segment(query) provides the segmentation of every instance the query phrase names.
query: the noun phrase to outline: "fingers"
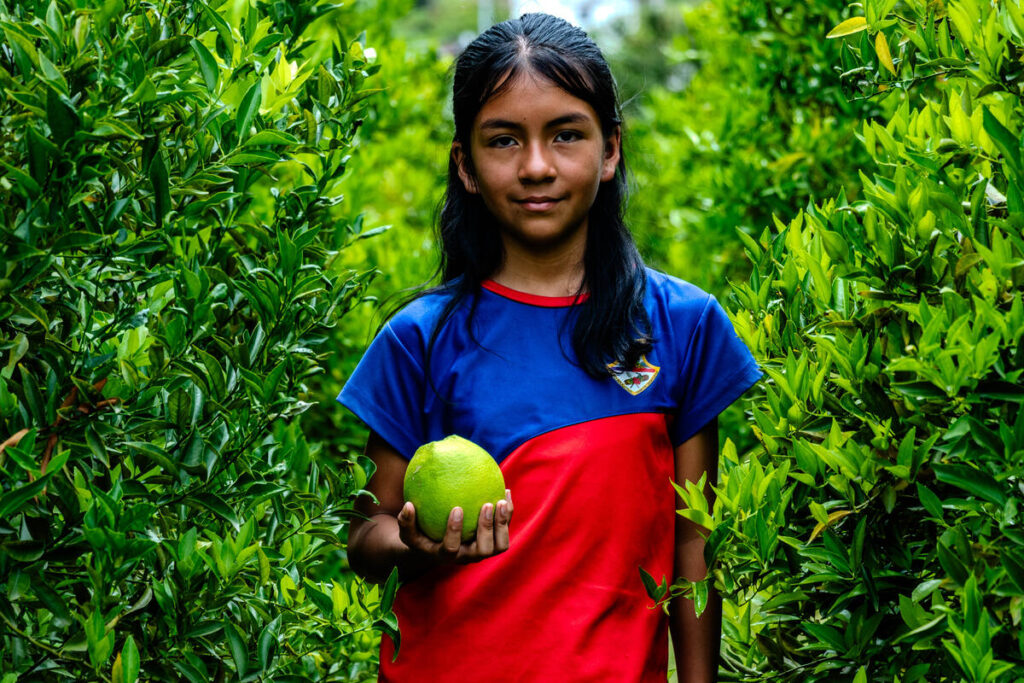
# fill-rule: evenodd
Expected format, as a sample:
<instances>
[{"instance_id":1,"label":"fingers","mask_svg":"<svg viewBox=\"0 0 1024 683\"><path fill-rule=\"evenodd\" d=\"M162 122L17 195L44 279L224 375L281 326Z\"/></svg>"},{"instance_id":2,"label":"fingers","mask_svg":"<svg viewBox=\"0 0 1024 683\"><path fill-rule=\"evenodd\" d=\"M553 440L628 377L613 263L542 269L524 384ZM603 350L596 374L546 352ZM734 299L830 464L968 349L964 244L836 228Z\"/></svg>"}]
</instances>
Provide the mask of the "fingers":
<instances>
[{"instance_id":1,"label":"fingers","mask_svg":"<svg viewBox=\"0 0 1024 683\"><path fill-rule=\"evenodd\" d=\"M455 507L450 512L444 537L441 542L440 554L450 559L454 559L459 553L462 543L461 537L463 522L463 510L459 507Z\"/></svg>"},{"instance_id":2,"label":"fingers","mask_svg":"<svg viewBox=\"0 0 1024 683\"><path fill-rule=\"evenodd\" d=\"M472 563L506 551L510 543L509 525L513 510L510 492L507 488L505 498L498 501L496 505L487 502L481 507L475 538L471 543L464 544L461 537L464 520L463 508L455 507L450 512L444 536L439 543L424 535L417 525L415 508L412 503L406 502L397 516L400 540L409 548L423 552L444 563Z\"/></svg>"},{"instance_id":3,"label":"fingers","mask_svg":"<svg viewBox=\"0 0 1024 683\"><path fill-rule=\"evenodd\" d=\"M476 536L476 550L478 554L485 557L494 553L494 514L495 508L493 504L489 503L485 503L482 507L480 513Z\"/></svg>"},{"instance_id":4,"label":"fingers","mask_svg":"<svg viewBox=\"0 0 1024 683\"><path fill-rule=\"evenodd\" d=\"M513 509L511 499L510 492L506 489L506 498L498 501L496 512L496 522L493 535L494 539L494 544L493 551L495 554L503 552L507 550L509 546L509 525Z\"/></svg>"},{"instance_id":5,"label":"fingers","mask_svg":"<svg viewBox=\"0 0 1024 683\"><path fill-rule=\"evenodd\" d=\"M427 540L417 527L416 516L414 505L410 502L406 502L397 517L399 525L399 536L401 541L407 546L413 549L430 552L426 542Z\"/></svg>"}]
</instances>

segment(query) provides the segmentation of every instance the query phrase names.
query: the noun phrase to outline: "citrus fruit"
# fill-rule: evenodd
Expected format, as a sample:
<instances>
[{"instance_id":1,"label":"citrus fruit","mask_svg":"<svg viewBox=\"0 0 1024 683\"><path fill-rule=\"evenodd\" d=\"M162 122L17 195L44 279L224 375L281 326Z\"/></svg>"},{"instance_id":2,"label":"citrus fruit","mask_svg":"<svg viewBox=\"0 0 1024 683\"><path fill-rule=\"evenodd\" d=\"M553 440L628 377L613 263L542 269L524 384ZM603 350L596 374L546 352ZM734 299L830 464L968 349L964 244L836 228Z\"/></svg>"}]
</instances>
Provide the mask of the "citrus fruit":
<instances>
[{"instance_id":1,"label":"citrus fruit","mask_svg":"<svg viewBox=\"0 0 1024 683\"><path fill-rule=\"evenodd\" d=\"M451 509L457 506L463 509L462 542L469 541L475 534L481 507L488 502L494 505L505 496L505 482L499 466L485 449L462 437L454 435L425 444L417 449L408 465L404 479L404 497L415 506L417 522L422 532L436 541L442 541Z\"/></svg>"}]
</instances>

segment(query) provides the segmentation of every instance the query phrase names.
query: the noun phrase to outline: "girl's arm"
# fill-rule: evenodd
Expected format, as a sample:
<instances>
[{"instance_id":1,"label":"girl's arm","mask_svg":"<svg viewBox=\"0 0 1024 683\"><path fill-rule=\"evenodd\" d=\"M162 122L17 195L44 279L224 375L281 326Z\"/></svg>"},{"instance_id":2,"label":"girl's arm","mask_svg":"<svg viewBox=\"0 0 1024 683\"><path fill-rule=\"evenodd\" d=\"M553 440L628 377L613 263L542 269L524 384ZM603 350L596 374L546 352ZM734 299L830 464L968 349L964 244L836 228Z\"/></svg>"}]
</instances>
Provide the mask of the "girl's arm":
<instances>
[{"instance_id":1,"label":"girl's arm","mask_svg":"<svg viewBox=\"0 0 1024 683\"><path fill-rule=\"evenodd\" d=\"M357 499L356 509L369 519L354 518L350 526L348 544L348 558L353 570L368 580L380 583L385 582L393 567L397 567L402 580L412 579L440 564L461 564L478 561L507 550L509 543L509 523L513 509L509 493L496 507L486 503L480 514L476 536L468 543L461 543L462 511L456 507L450 514L445 536L441 542L436 542L421 533L416 525L414 505L404 501L403 485L407 461L378 435L372 432L367 442L366 453L375 463L376 469L366 488L378 498L376 504L367 495Z\"/></svg>"},{"instance_id":2,"label":"girl's arm","mask_svg":"<svg viewBox=\"0 0 1024 683\"><path fill-rule=\"evenodd\" d=\"M711 683L717 680L717 673L721 634L721 601L714 588L710 586L707 606L700 619L696 619L693 601L678 598L670 603L670 623L679 683ZM710 505L715 497L710 487L717 480L718 442L718 425L716 417L691 438L675 449L675 480L681 484L687 480L697 483L704 472L708 473L706 493ZM707 572L703 554L705 542L696 524L677 515L675 526L676 549L675 554L676 579L701 580Z\"/></svg>"}]
</instances>

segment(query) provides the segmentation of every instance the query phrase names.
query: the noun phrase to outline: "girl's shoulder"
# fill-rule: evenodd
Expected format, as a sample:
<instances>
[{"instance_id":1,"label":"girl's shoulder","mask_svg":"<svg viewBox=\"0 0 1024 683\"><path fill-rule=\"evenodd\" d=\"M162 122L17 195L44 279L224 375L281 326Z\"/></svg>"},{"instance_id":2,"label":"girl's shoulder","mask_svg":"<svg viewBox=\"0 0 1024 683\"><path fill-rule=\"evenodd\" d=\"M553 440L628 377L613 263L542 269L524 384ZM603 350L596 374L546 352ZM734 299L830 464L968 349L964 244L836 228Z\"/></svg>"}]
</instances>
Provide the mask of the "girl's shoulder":
<instances>
[{"instance_id":1,"label":"girl's shoulder","mask_svg":"<svg viewBox=\"0 0 1024 683\"><path fill-rule=\"evenodd\" d=\"M699 287L683 279L646 267L647 284L646 299L648 308L651 313L662 312L674 318L695 316L699 318L714 301L714 297Z\"/></svg>"},{"instance_id":2,"label":"girl's shoulder","mask_svg":"<svg viewBox=\"0 0 1024 683\"><path fill-rule=\"evenodd\" d=\"M457 294L456 287L450 284L446 284L430 288L418 294L404 305L387 320L383 328L392 332L401 339L407 339L411 337L428 338L440 318L444 315L449 304Z\"/></svg>"}]
</instances>

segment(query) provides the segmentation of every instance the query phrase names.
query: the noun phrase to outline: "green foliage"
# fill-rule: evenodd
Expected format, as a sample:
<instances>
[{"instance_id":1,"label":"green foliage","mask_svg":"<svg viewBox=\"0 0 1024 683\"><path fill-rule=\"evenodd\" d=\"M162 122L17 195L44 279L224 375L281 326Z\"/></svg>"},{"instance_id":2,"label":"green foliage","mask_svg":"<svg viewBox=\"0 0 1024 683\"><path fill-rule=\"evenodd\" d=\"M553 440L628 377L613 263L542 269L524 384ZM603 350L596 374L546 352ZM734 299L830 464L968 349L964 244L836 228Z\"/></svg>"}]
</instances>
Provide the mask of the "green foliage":
<instances>
[{"instance_id":1,"label":"green foliage","mask_svg":"<svg viewBox=\"0 0 1024 683\"><path fill-rule=\"evenodd\" d=\"M5 135L0 142L0 235L0 623L0 672L6 680L170 680L371 680L373 628L392 632L394 583L369 589L345 572L340 535L367 474L358 457L335 459L304 437L299 417L312 403L309 386L323 370L330 331L362 294L369 275L346 267L339 257L360 226L341 223L338 190L367 101L363 82L375 69L361 43L333 42L322 28L338 7L316 0L264 3L187 1L157 5L131 0L0 2L0 77L5 93L0 106Z\"/></svg>"},{"instance_id":2,"label":"green foliage","mask_svg":"<svg viewBox=\"0 0 1024 683\"><path fill-rule=\"evenodd\" d=\"M735 285L737 328L768 374L752 409L758 445L742 457L727 443L717 501L709 520L699 492L688 492L685 515L709 528L708 554L716 583L728 598L723 668L734 681L931 681L1007 683L1024 680L1024 639L1020 625L1024 600L1024 535L1020 531L1024 461L1024 169L1021 165L1023 14L1017 4L966 0L946 4L870 0L832 32L851 97L874 97L888 114L884 120L866 119L857 128L876 170L860 175L860 199L851 202L843 191L752 237L740 232L754 269L749 280ZM825 30L807 40L826 41Z\"/></svg>"},{"instance_id":3,"label":"green foliage","mask_svg":"<svg viewBox=\"0 0 1024 683\"><path fill-rule=\"evenodd\" d=\"M768 3L746 0L702 3L684 12L685 33L677 34L663 51L679 64L673 76L640 92L627 106L627 154L635 179L627 217L648 262L714 292L724 293L727 279L745 278L749 271L735 229L757 235L773 214L791 215L809 203L845 189L852 196L857 190L858 170L871 162L855 135L852 124L881 110L874 101L848 102L830 65L838 62L839 44L820 39L839 19L844 4L837 0L809 3L796 0ZM613 55L615 63L631 64L627 56ZM685 65L693 72L692 79L683 80Z\"/></svg>"},{"instance_id":4,"label":"green foliage","mask_svg":"<svg viewBox=\"0 0 1024 683\"><path fill-rule=\"evenodd\" d=\"M377 43L382 56L380 72L373 78L381 90L368 99L370 108L359 131L358 149L339 185L346 198L340 222L361 226L361 235L374 234L373 238L349 242L338 258L339 267L359 269L371 266L378 271L367 291L368 304L356 308L332 331L332 347L338 352L328 359L328 374L320 397L325 403L317 418L331 424L316 427L318 432L337 449L348 453L362 452L367 429L335 404L334 398L364 352L385 312L393 308L404 292L423 284L433 275L437 261L433 240L434 211L443 193L448 151L451 137L451 123L444 115L448 63L432 51L411 50L403 39L383 34ZM347 233L338 238L347 241Z\"/></svg>"}]
</instances>

